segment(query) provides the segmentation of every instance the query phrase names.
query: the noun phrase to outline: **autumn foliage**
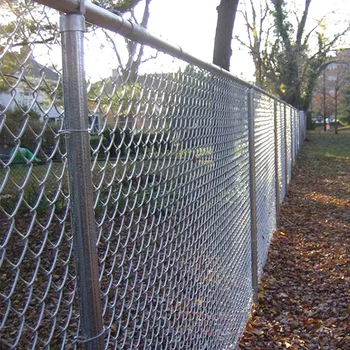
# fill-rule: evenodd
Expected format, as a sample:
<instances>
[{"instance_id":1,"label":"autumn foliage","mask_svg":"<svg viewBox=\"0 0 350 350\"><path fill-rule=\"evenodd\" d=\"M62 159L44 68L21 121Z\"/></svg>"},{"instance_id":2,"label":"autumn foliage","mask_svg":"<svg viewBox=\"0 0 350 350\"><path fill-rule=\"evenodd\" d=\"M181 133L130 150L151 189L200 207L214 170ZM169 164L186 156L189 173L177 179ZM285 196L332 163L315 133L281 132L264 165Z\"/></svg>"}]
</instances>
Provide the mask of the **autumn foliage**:
<instances>
[{"instance_id":1,"label":"autumn foliage","mask_svg":"<svg viewBox=\"0 0 350 350\"><path fill-rule=\"evenodd\" d=\"M252 311L251 317L240 343L239 349L302 349L343 350L350 349L350 131L344 130L339 134L315 132L309 135L301 152L293 172L293 179L281 211L279 230L275 232L268 259L260 285L258 300Z\"/></svg>"}]
</instances>

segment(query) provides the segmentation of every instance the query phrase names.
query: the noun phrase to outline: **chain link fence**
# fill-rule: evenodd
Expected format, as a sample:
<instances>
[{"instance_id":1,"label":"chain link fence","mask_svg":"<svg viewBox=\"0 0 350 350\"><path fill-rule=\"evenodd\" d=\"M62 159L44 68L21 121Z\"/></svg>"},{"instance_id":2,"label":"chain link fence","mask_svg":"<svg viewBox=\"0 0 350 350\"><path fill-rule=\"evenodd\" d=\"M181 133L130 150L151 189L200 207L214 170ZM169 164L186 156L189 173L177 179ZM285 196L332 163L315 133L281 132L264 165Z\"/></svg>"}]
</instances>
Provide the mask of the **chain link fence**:
<instances>
[{"instance_id":1,"label":"chain link fence","mask_svg":"<svg viewBox=\"0 0 350 350\"><path fill-rule=\"evenodd\" d=\"M271 96L217 68L183 52L124 19L89 2L81 9L78 0L21 1L3 4L0 29L0 265L0 306L1 348L18 349L232 349L236 347L246 323L266 258L272 234L277 224L279 207L285 197L292 173L292 166L305 135L305 116Z\"/></svg>"},{"instance_id":2,"label":"chain link fence","mask_svg":"<svg viewBox=\"0 0 350 350\"><path fill-rule=\"evenodd\" d=\"M286 148L286 141L285 112L284 105L280 102L276 102L276 128L275 139L276 143L277 173L277 181L278 181L276 189L279 194L279 203L276 204L281 203L286 195L287 189L287 182Z\"/></svg>"},{"instance_id":3,"label":"chain link fence","mask_svg":"<svg viewBox=\"0 0 350 350\"><path fill-rule=\"evenodd\" d=\"M270 240L273 232L276 227L276 210L275 162L274 125L275 121L274 100L270 97L260 92L256 91L254 94L254 138L255 162L256 204L258 243L257 249L258 253L258 275L260 276L266 260Z\"/></svg>"}]
</instances>

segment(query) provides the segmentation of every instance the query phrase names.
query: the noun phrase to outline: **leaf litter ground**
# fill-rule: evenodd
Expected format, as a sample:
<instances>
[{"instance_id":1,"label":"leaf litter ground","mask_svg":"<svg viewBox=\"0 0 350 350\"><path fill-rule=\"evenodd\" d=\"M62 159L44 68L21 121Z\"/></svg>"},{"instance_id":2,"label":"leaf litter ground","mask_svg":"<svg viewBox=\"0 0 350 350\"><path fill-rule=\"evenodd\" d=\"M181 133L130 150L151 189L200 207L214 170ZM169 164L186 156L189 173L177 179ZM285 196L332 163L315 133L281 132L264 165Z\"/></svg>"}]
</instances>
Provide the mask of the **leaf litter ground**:
<instances>
[{"instance_id":1,"label":"leaf litter ground","mask_svg":"<svg viewBox=\"0 0 350 350\"><path fill-rule=\"evenodd\" d=\"M309 134L293 170L293 179L288 190L288 194L281 209L279 227L274 234L263 276L260 282L258 300L253 307L251 316L239 345L239 349L320 349L325 350L350 349L350 130L343 129L338 135L316 131Z\"/></svg>"}]
</instances>

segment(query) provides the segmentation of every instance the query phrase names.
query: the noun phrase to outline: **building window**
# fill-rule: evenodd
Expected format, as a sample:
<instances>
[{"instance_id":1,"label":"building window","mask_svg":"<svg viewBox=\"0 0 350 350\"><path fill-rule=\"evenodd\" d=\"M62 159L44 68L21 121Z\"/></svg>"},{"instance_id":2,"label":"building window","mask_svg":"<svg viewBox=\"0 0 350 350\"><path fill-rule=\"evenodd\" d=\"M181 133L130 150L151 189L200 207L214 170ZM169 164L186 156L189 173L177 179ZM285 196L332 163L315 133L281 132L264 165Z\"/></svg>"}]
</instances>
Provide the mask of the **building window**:
<instances>
[{"instance_id":1,"label":"building window","mask_svg":"<svg viewBox=\"0 0 350 350\"><path fill-rule=\"evenodd\" d=\"M336 81L337 80L337 76L331 75L330 74L327 78L328 81Z\"/></svg>"},{"instance_id":2,"label":"building window","mask_svg":"<svg viewBox=\"0 0 350 350\"><path fill-rule=\"evenodd\" d=\"M338 65L337 63L332 63L328 65L328 69L330 70L334 70L337 69Z\"/></svg>"}]
</instances>

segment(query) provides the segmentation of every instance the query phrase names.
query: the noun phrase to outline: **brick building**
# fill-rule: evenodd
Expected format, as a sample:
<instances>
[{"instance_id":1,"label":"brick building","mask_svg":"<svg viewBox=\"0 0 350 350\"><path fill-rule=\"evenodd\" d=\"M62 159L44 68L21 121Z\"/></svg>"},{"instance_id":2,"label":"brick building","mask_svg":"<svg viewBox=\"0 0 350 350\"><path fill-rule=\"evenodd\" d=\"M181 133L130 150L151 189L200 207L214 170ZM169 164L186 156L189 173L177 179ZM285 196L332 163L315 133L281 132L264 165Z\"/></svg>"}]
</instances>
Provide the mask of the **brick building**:
<instances>
[{"instance_id":1,"label":"brick building","mask_svg":"<svg viewBox=\"0 0 350 350\"><path fill-rule=\"evenodd\" d=\"M324 113L324 108L326 111L326 117L333 118L338 110L340 101L342 97L342 91L345 86L350 84L350 48L347 48L337 51L336 56L330 57L330 62L319 78L315 90L314 88L312 103L312 108L314 116L320 118Z\"/></svg>"}]
</instances>

